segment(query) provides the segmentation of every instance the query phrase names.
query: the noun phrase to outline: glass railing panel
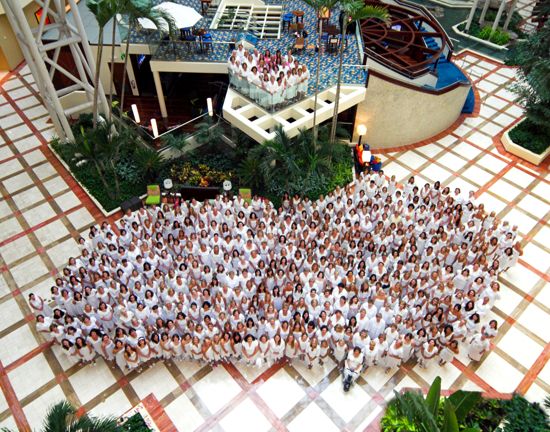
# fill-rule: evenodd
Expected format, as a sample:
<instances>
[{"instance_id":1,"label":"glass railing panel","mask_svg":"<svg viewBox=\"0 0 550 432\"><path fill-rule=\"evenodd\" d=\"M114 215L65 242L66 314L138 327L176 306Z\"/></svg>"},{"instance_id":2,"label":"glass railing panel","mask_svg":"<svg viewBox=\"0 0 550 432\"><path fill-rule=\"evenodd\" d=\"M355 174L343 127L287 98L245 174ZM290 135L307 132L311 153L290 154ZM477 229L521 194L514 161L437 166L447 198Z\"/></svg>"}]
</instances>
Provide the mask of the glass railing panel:
<instances>
[{"instance_id":1,"label":"glass railing panel","mask_svg":"<svg viewBox=\"0 0 550 432\"><path fill-rule=\"evenodd\" d=\"M226 62L232 49L234 49L234 43L230 42L219 42L206 40L198 37L194 40L188 41L178 41L164 40L159 42L151 52L153 60L168 61L208 62Z\"/></svg>"}]
</instances>

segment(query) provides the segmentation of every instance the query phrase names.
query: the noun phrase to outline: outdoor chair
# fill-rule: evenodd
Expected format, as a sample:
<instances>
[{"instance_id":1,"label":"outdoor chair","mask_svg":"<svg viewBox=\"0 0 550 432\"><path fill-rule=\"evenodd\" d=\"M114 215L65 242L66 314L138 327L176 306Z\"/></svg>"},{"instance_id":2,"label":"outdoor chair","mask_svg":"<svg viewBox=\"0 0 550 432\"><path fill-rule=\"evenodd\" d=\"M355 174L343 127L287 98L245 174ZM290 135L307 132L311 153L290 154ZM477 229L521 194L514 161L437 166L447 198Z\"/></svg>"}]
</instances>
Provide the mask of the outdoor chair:
<instances>
[{"instance_id":1,"label":"outdoor chair","mask_svg":"<svg viewBox=\"0 0 550 432\"><path fill-rule=\"evenodd\" d=\"M147 196L145 202L146 205L156 205L160 204L161 198L160 186L158 185L148 185L147 188Z\"/></svg>"},{"instance_id":2,"label":"outdoor chair","mask_svg":"<svg viewBox=\"0 0 550 432\"><path fill-rule=\"evenodd\" d=\"M213 52L213 39L211 34L209 33L207 33L202 36L202 41L204 52L208 52L211 48Z\"/></svg>"},{"instance_id":3,"label":"outdoor chair","mask_svg":"<svg viewBox=\"0 0 550 432\"><path fill-rule=\"evenodd\" d=\"M285 13L282 18L282 28L283 32L285 29L285 25L288 29L289 28L292 22L294 17L292 13Z\"/></svg>"}]
</instances>

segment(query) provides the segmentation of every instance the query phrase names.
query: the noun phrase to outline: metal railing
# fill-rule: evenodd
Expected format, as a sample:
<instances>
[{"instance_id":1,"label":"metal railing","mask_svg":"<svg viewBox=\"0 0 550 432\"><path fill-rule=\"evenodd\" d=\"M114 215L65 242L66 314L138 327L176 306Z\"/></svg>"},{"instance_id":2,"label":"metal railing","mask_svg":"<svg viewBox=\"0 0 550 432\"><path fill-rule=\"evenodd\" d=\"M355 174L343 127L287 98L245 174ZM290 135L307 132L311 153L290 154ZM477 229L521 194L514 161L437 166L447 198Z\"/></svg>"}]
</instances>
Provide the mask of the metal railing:
<instances>
[{"instance_id":1,"label":"metal railing","mask_svg":"<svg viewBox=\"0 0 550 432\"><path fill-rule=\"evenodd\" d=\"M226 62L230 52L235 46L235 42L218 42L210 40L206 40L200 36L195 39L190 41L172 40L164 40L150 44L150 50L153 60L174 61L203 62L209 62L222 63Z\"/></svg>"},{"instance_id":2,"label":"metal railing","mask_svg":"<svg viewBox=\"0 0 550 432\"><path fill-rule=\"evenodd\" d=\"M267 111L273 113L280 110L297 103L311 96L312 92L308 87L315 82L315 74L310 70L311 75L308 80L293 86L280 88L273 92L268 91L264 86L258 86L243 78L238 74L228 71L230 87ZM342 85L365 85L367 70L365 65L343 65ZM323 92L337 84L337 69L335 69L333 74L327 79L325 78L320 84L319 93Z\"/></svg>"}]
</instances>

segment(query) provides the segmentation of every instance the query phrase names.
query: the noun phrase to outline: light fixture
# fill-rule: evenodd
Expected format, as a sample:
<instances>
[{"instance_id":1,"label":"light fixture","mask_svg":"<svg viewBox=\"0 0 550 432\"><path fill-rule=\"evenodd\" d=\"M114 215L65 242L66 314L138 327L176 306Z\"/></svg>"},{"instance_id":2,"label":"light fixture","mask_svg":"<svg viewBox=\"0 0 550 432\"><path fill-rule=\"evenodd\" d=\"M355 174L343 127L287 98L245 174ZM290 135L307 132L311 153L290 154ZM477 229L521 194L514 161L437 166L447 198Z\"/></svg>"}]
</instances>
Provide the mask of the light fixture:
<instances>
[{"instance_id":1,"label":"light fixture","mask_svg":"<svg viewBox=\"0 0 550 432\"><path fill-rule=\"evenodd\" d=\"M361 124L357 126L357 132L359 136L358 146L359 145L361 144L362 137L366 134L367 130L367 127L363 124Z\"/></svg>"},{"instance_id":2,"label":"light fixture","mask_svg":"<svg viewBox=\"0 0 550 432\"><path fill-rule=\"evenodd\" d=\"M136 104L132 104L131 107L135 122L138 123L140 123L140 118L137 106Z\"/></svg>"},{"instance_id":3,"label":"light fixture","mask_svg":"<svg viewBox=\"0 0 550 432\"><path fill-rule=\"evenodd\" d=\"M151 121L151 126L153 134L153 137L156 138L159 136L157 123L156 119L152 118Z\"/></svg>"},{"instance_id":4,"label":"light fixture","mask_svg":"<svg viewBox=\"0 0 550 432\"><path fill-rule=\"evenodd\" d=\"M213 111L213 107L212 98L207 98L207 104L208 114L211 118L214 114Z\"/></svg>"}]
</instances>

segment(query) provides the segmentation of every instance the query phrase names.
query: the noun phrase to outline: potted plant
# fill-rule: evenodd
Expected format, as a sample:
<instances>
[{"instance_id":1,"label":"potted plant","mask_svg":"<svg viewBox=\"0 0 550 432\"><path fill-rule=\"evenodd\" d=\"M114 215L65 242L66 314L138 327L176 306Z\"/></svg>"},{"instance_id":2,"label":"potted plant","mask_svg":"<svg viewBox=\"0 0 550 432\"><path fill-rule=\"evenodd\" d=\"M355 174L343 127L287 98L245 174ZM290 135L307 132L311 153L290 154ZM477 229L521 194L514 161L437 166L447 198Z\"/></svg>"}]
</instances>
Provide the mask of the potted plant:
<instances>
[{"instance_id":1,"label":"potted plant","mask_svg":"<svg viewBox=\"0 0 550 432\"><path fill-rule=\"evenodd\" d=\"M550 54L550 21L540 30L532 34L525 40L520 42L511 50L506 64L518 66L518 82L511 88L519 97L519 101L525 108L525 119L510 130L503 134L501 141L506 150L536 165L540 165L550 153L550 98Z\"/></svg>"}]
</instances>

